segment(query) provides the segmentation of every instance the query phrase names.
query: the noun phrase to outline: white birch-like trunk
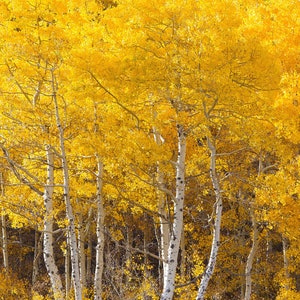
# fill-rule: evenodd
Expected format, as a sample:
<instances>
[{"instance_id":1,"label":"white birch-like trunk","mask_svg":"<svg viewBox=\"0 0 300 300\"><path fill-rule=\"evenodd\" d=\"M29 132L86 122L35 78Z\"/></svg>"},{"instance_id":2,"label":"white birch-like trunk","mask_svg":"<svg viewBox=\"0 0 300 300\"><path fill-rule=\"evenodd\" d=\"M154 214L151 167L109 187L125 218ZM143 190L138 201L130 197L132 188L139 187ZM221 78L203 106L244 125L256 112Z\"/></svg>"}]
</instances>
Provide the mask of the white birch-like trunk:
<instances>
[{"instance_id":1,"label":"white birch-like trunk","mask_svg":"<svg viewBox=\"0 0 300 300\"><path fill-rule=\"evenodd\" d=\"M102 278L104 266L104 261L103 257L104 253L104 221L105 215L103 203L102 190L103 183L102 179L103 173L103 164L97 156L97 167L98 171L97 178L97 195L96 199L97 209L97 224L96 233L97 237L96 256L96 262L94 282L94 300L102 300Z\"/></svg>"},{"instance_id":2,"label":"white birch-like trunk","mask_svg":"<svg viewBox=\"0 0 300 300\"><path fill-rule=\"evenodd\" d=\"M208 146L211 154L210 159L210 175L214 190L216 198L215 207L215 219L214 224L213 237L211 251L208 264L204 273L202 277L197 296L196 300L203 300L206 291L208 286L209 281L213 274L215 267L217 259L218 252L220 244L220 237L221 221L223 204L222 201L222 194L220 186L218 177L216 171L216 150L215 146L208 137Z\"/></svg>"},{"instance_id":3,"label":"white birch-like trunk","mask_svg":"<svg viewBox=\"0 0 300 300\"><path fill-rule=\"evenodd\" d=\"M253 236L252 245L250 252L247 259L245 271L245 283L246 281L245 289L245 293L244 300L250 300L251 296L252 286L252 282L251 273L253 265L254 258L258 248L259 240L259 234L256 220L254 210L251 203L250 204L250 213L252 221L253 232Z\"/></svg>"},{"instance_id":4,"label":"white birch-like trunk","mask_svg":"<svg viewBox=\"0 0 300 300\"><path fill-rule=\"evenodd\" d=\"M160 257L162 258L163 270L163 276L167 273L168 259L168 249L170 241L170 231L169 220L167 211L166 206L167 206L166 195L162 192L159 193L158 202L158 208L160 227L160 252L161 250ZM163 175L158 169L158 183L159 185L163 185Z\"/></svg>"},{"instance_id":5,"label":"white birch-like trunk","mask_svg":"<svg viewBox=\"0 0 300 300\"><path fill-rule=\"evenodd\" d=\"M44 234L43 241L44 249L43 254L46 268L49 275L54 296L54 299L59 300L63 300L63 288L61 280L56 263L55 262L53 247L53 203L52 199L54 190L54 156L53 152L49 146L46 146L47 162L47 182L45 186L44 199L45 212L44 227Z\"/></svg>"},{"instance_id":6,"label":"white birch-like trunk","mask_svg":"<svg viewBox=\"0 0 300 300\"><path fill-rule=\"evenodd\" d=\"M63 176L63 190L66 209L66 215L68 222L68 235L69 239L68 242L70 246L71 262L71 271L73 284L74 288L75 300L82 300L82 292L79 267L79 262L77 241L75 223L75 218L73 212L73 208L71 204L70 194L69 171L67 158L66 154L65 145L64 129L61 122L60 117L57 98L56 89L56 83L54 74L54 70L51 70L52 78L52 98L54 103L56 120L58 131L59 136L60 148L61 153L60 156L62 164Z\"/></svg>"},{"instance_id":7,"label":"white birch-like trunk","mask_svg":"<svg viewBox=\"0 0 300 300\"><path fill-rule=\"evenodd\" d=\"M167 211L167 200L165 192L163 191L164 183L164 175L159 166L159 161L157 164L157 181L159 189L158 194L158 209L160 228L160 256L163 262L163 277L167 270L167 266L168 250L170 239L170 232L169 215ZM154 139L158 146L163 144L163 139L159 133L158 133L154 127Z\"/></svg>"},{"instance_id":8,"label":"white birch-like trunk","mask_svg":"<svg viewBox=\"0 0 300 300\"><path fill-rule=\"evenodd\" d=\"M178 255L182 233L183 227L183 207L184 203L185 183L185 168L186 146L186 134L182 125L177 125L178 133L178 153L176 167L176 193L174 203L174 212L171 236L168 249L168 255L166 271L163 278L163 289L160 300L169 300L173 299L174 292L175 288L175 278L178 259Z\"/></svg>"},{"instance_id":9,"label":"white birch-like trunk","mask_svg":"<svg viewBox=\"0 0 300 300\"><path fill-rule=\"evenodd\" d=\"M2 213L1 218L2 242L2 246L3 262L3 266L5 270L8 270L9 265L8 258L8 241L7 237L6 222L6 215Z\"/></svg>"},{"instance_id":10,"label":"white birch-like trunk","mask_svg":"<svg viewBox=\"0 0 300 300\"><path fill-rule=\"evenodd\" d=\"M3 262L3 266L5 270L8 270L9 265L8 258L8 243L6 225L6 216L3 212L1 215L1 223L2 241L2 246ZM5 196L4 179L3 173L0 173L1 187L1 196L3 197Z\"/></svg>"}]
</instances>

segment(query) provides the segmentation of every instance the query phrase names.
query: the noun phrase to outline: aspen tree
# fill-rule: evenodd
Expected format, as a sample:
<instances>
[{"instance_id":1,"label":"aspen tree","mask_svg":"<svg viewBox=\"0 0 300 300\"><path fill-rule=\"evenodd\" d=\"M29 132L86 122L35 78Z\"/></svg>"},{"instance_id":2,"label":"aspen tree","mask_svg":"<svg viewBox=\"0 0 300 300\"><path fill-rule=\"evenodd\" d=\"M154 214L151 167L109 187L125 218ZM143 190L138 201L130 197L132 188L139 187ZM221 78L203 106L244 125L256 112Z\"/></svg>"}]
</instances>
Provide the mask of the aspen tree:
<instances>
[{"instance_id":1,"label":"aspen tree","mask_svg":"<svg viewBox=\"0 0 300 300\"><path fill-rule=\"evenodd\" d=\"M65 140L64 129L63 125L61 121L58 103L57 96L57 84L55 74L55 67L50 70L51 74L52 96L56 120L56 124L58 129L58 136L60 144L60 155L62 165L63 177L63 187L65 204L66 210L66 217L68 221L68 241L70 248L71 259L72 277L74 287L75 299L80 300L82 299L82 289L80 277L79 264L78 247L76 234L75 223L75 219L71 202L70 195L69 169L68 164L67 155L65 147Z\"/></svg>"},{"instance_id":2,"label":"aspen tree","mask_svg":"<svg viewBox=\"0 0 300 300\"><path fill-rule=\"evenodd\" d=\"M96 226L97 226L96 231L97 238L96 255L96 261L94 281L94 300L102 300L102 279L104 267L104 221L105 215L103 203L103 193L102 189L103 183L103 164L97 154L96 158L97 164L97 172L96 177L97 186L96 205L97 209Z\"/></svg>"},{"instance_id":3,"label":"aspen tree","mask_svg":"<svg viewBox=\"0 0 300 300\"><path fill-rule=\"evenodd\" d=\"M185 186L185 172L186 144L186 133L183 125L179 124L177 125L178 135L178 153L176 165L176 193L174 201L174 217L171 230L171 234L168 249L168 254L166 270L164 274L163 290L161 296L160 300L169 300L173 299L174 292L175 288L175 278L177 265L178 255L182 233L183 227L183 210L184 206Z\"/></svg>"},{"instance_id":4,"label":"aspen tree","mask_svg":"<svg viewBox=\"0 0 300 300\"><path fill-rule=\"evenodd\" d=\"M54 180L54 153L50 146L46 145L47 163L47 181L45 187L45 192L43 196L44 199L45 211L44 229L43 231L44 239L43 237L44 250L43 252L45 264L51 281L51 285L53 290L54 298L58 300L64 299L63 294L63 288L59 272L57 266L55 262L55 257L53 249L54 242L53 237L53 204Z\"/></svg>"}]
</instances>

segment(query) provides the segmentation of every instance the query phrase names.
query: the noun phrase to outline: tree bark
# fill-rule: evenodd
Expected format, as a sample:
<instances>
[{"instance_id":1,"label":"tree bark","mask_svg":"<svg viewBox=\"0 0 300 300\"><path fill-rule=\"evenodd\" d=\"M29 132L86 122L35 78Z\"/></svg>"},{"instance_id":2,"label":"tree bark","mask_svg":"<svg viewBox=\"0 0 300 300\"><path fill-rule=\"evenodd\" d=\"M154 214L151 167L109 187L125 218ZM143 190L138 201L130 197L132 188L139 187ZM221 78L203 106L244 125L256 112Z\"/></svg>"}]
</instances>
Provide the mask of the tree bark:
<instances>
[{"instance_id":1,"label":"tree bark","mask_svg":"<svg viewBox=\"0 0 300 300\"><path fill-rule=\"evenodd\" d=\"M43 198L44 198L45 213L44 224L44 236L43 241L44 249L43 254L46 267L51 282L51 286L53 291L54 297L57 300L63 300L63 288L61 280L56 263L55 262L53 246L53 204L52 200L54 189L54 154L50 147L46 145L47 163L47 181Z\"/></svg>"},{"instance_id":2,"label":"tree bark","mask_svg":"<svg viewBox=\"0 0 300 300\"><path fill-rule=\"evenodd\" d=\"M282 243L283 263L285 278L286 284L284 286L286 290L290 290L290 286L289 282L290 274L288 269L289 265L289 261L287 256L288 244L288 239L282 235Z\"/></svg>"},{"instance_id":3,"label":"tree bark","mask_svg":"<svg viewBox=\"0 0 300 300\"><path fill-rule=\"evenodd\" d=\"M160 229L160 243L159 248L160 252L160 256L162 260L163 270L162 279L167 271L167 267L168 249L170 241L170 225L169 214L167 210L167 197L163 189L164 185L165 185L164 180L164 175L160 168L159 162L157 162L157 174L158 196L158 209ZM161 135L157 131L154 127L153 129L154 135L154 139L157 145L163 145L163 139Z\"/></svg>"},{"instance_id":4,"label":"tree bark","mask_svg":"<svg viewBox=\"0 0 300 300\"><path fill-rule=\"evenodd\" d=\"M102 300L102 280L104 265L104 261L103 257L104 253L104 221L105 215L103 203L102 190L103 183L102 179L103 173L103 165L98 156L97 159L97 167L98 171L97 176L97 195L96 199L97 209L97 224L96 233L97 237L96 256L95 278L94 279L94 300Z\"/></svg>"},{"instance_id":5,"label":"tree bark","mask_svg":"<svg viewBox=\"0 0 300 300\"><path fill-rule=\"evenodd\" d=\"M209 281L213 274L215 267L217 259L218 252L220 244L220 237L221 221L223 204L222 201L222 192L220 186L219 180L216 171L216 148L215 146L208 137L208 147L211 153L210 160L210 175L212 183L216 198L215 207L215 219L214 224L213 237L211 251L208 264L206 268L205 272L202 277L197 296L196 300L203 300L208 286Z\"/></svg>"},{"instance_id":6,"label":"tree bark","mask_svg":"<svg viewBox=\"0 0 300 300\"><path fill-rule=\"evenodd\" d=\"M75 220L73 212L73 208L71 204L70 193L69 173L68 162L66 154L65 145L64 129L61 123L56 91L56 81L53 68L51 71L52 79L52 97L54 104L56 120L57 125L61 152L60 156L62 164L63 176L63 194L65 202L66 210L66 215L68 222L68 241L70 246L71 262L71 271L74 288L75 300L82 300L82 292L79 265L78 250L76 232L75 224Z\"/></svg>"},{"instance_id":7,"label":"tree bark","mask_svg":"<svg viewBox=\"0 0 300 300\"><path fill-rule=\"evenodd\" d=\"M252 221L253 233L252 247L248 256L245 271L245 282L246 280L245 293L244 300L250 300L251 297L252 283L251 273L253 265L254 258L258 248L259 239L259 233L258 231L257 224L253 207L251 203L250 204L250 213Z\"/></svg>"},{"instance_id":8,"label":"tree bark","mask_svg":"<svg viewBox=\"0 0 300 300\"><path fill-rule=\"evenodd\" d=\"M93 280L92 271L92 236L91 232L89 230L88 235L88 243L87 247L86 262L86 275L87 285L90 286Z\"/></svg>"},{"instance_id":9,"label":"tree bark","mask_svg":"<svg viewBox=\"0 0 300 300\"><path fill-rule=\"evenodd\" d=\"M70 267L70 248L68 243L66 244L65 257L65 291L66 299L69 299L69 296L71 288L71 284ZM67 231L67 240L69 240L68 233Z\"/></svg>"},{"instance_id":10,"label":"tree bark","mask_svg":"<svg viewBox=\"0 0 300 300\"><path fill-rule=\"evenodd\" d=\"M163 270L163 276L167 273L168 259L168 249L170 241L170 232L169 219L169 215L167 211L167 198L164 192L160 191L159 190L158 201L158 211L159 215L160 233L160 257L162 258ZM158 166L158 185L163 187L164 183L164 177Z\"/></svg>"},{"instance_id":11,"label":"tree bark","mask_svg":"<svg viewBox=\"0 0 300 300\"><path fill-rule=\"evenodd\" d=\"M254 206L253 208L253 204L250 200L249 204L250 206L249 211L250 209L250 215L252 223L253 231L252 247L248 256L245 269L245 291L244 300L250 300L251 296L252 288L252 283L251 270L252 272L254 258L256 254L258 248L259 240L259 233L256 220ZM263 174L264 170L262 160L262 155L261 154L259 158L258 173L258 177L262 172Z\"/></svg>"},{"instance_id":12,"label":"tree bark","mask_svg":"<svg viewBox=\"0 0 300 300\"><path fill-rule=\"evenodd\" d=\"M7 233L6 226L7 228L6 221L6 216L4 212L2 212L1 217L1 224L2 242L2 246L3 262L3 266L5 270L8 270L9 266L8 255L8 244ZM3 173L0 173L1 187L1 196L4 197L5 195L4 178Z\"/></svg>"},{"instance_id":13,"label":"tree bark","mask_svg":"<svg viewBox=\"0 0 300 300\"><path fill-rule=\"evenodd\" d=\"M83 224L83 217L81 212L79 213L78 214L78 250L79 254L80 270L81 280L82 288L83 290L86 286L86 258L84 246L85 244L85 236Z\"/></svg>"},{"instance_id":14,"label":"tree bark","mask_svg":"<svg viewBox=\"0 0 300 300\"><path fill-rule=\"evenodd\" d=\"M5 270L8 270L9 265L8 258L8 241L7 237L6 222L6 216L7 215L3 214L1 216L1 221L2 239L2 246L3 262L3 266Z\"/></svg>"},{"instance_id":15,"label":"tree bark","mask_svg":"<svg viewBox=\"0 0 300 300\"><path fill-rule=\"evenodd\" d=\"M35 238L34 257L33 265L32 278L32 285L34 286L37 280L37 279L39 272L41 261L41 259L40 259L43 253L43 245L44 233L39 234L39 233L36 227L35 232Z\"/></svg>"},{"instance_id":16,"label":"tree bark","mask_svg":"<svg viewBox=\"0 0 300 300\"><path fill-rule=\"evenodd\" d=\"M185 183L185 168L186 146L186 134L182 125L177 125L178 133L178 153L176 167L176 193L174 201L174 212L171 236L168 249L168 256L166 270L164 274L163 281L163 289L160 300L171 300L173 297L175 289L175 279L176 271L178 260L178 255L180 243L183 227L183 207L184 203Z\"/></svg>"}]
</instances>

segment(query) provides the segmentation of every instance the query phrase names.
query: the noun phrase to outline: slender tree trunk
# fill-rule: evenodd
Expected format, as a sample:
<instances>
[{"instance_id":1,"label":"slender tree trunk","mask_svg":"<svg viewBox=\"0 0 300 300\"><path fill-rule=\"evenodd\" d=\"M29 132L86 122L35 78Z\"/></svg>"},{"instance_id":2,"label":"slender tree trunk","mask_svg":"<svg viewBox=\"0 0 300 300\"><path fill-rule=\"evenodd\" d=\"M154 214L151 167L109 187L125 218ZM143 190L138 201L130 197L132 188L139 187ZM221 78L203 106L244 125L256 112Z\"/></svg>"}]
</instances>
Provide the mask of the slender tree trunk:
<instances>
[{"instance_id":1,"label":"slender tree trunk","mask_svg":"<svg viewBox=\"0 0 300 300\"><path fill-rule=\"evenodd\" d=\"M92 280L92 235L90 231L88 233L88 243L86 264L86 274L87 282L88 286L90 286L92 282L93 278Z\"/></svg>"},{"instance_id":2,"label":"slender tree trunk","mask_svg":"<svg viewBox=\"0 0 300 300\"><path fill-rule=\"evenodd\" d=\"M8 257L8 245L7 232L6 217L5 213L2 212L1 217L1 223L2 241L2 246L3 262L3 266L5 270L8 270L9 266ZM5 195L4 178L3 173L0 173L1 189L1 196L4 197Z\"/></svg>"},{"instance_id":3,"label":"slender tree trunk","mask_svg":"<svg viewBox=\"0 0 300 300\"><path fill-rule=\"evenodd\" d=\"M252 221L253 233L252 247L248 256L245 271L245 281L246 279L245 293L244 300L250 300L252 287L252 282L251 273L253 265L254 258L258 248L259 239L259 234L256 220L254 210L252 206L252 204L250 204L250 213Z\"/></svg>"},{"instance_id":4,"label":"slender tree trunk","mask_svg":"<svg viewBox=\"0 0 300 300\"><path fill-rule=\"evenodd\" d=\"M160 191L158 197L158 211L159 215L160 231L160 248L161 252L160 255L162 259L163 269L163 277L165 273L166 275L168 263L168 249L170 241L170 236L169 215L167 211L167 201L165 193L164 193ZM159 186L163 186L164 184L164 180L162 172L158 169L158 182Z\"/></svg>"},{"instance_id":5,"label":"slender tree trunk","mask_svg":"<svg viewBox=\"0 0 300 300\"><path fill-rule=\"evenodd\" d=\"M82 213L79 213L78 216L78 245L80 268L81 279L82 289L85 289L86 285L86 258L84 246L85 244L85 236L83 224L83 218Z\"/></svg>"},{"instance_id":6,"label":"slender tree trunk","mask_svg":"<svg viewBox=\"0 0 300 300\"><path fill-rule=\"evenodd\" d=\"M211 154L210 163L210 174L216 198L215 207L215 218L214 225L212 246L208 264L205 271L200 284L196 300L203 300L208 286L209 281L213 274L215 267L219 248L220 244L220 237L221 221L223 204L222 201L222 194L220 186L218 177L216 171L216 150L215 146L208 137L208 146Z\"/></svg>"},{"instance_id":7,"label":"slender tree trunk","mask_svg":"<svg viewBox=\"0 0 300 300\"><path fill-rule=\"evenodd\" d=\"M69 296L71 288L71 284L70 267L70 247L68 241L66 245L65 258L65 291L66 299L69 299ZM69 240L68 233L67 231L67 240Z\"/></svg>"},{"instance_id":8,"label":"slender tree trunk","mask_svg":"<svg viewBox=\"0 0 300 300\"><path fill-rule=\"evenodd\" d=\"M66 216L69 224L68 225L69 240L71 259L71 270L75 296L75 300L82 300L82 292L80 276L79 265L78 250L76 233L75 222L75 218L73 212L73 208L71 204L70 194L69 171L67 158L66 154L65 145L64 129L61 123L56 91L56 80L54 74L54 70L51 70L52 78L52 98L54 103L56 120L58 130L60 146L62 167L63 173L63 187L64 197L66 208Z\"/></svg>"},{"instance_id":9,"label":"slender tree trunk","mask_svg":"<svg viewBox=\"0 0 300 300\"><path fill-rule=\"evenodd\" d=\"M168 249L170 241L170 225L169 214L167 210L167 198L166 194L164 190L165 183L164 182L164 174L160 169L159 162L157 162L157 182L159 190L158 193L158 209L160 229L160 243L159 247L160 251L160 256L162 260L163 270L162 279L165 273L166 275L167 269ZM161 135L157 131L154 127L153 129L154 135L154 139L156 144L161 146L163 143L163 139Z\"/></svg>"},{"instance_id":10,"label":"slender tree trunk","mask_svg":"<svg viewBox=\"0 0 300 300\"><path fill-rule=\"evenodd\" d=\"M253 266L254 258L256 254L258 248L259 240L259 233L256 220L254 206L253 208L253 204L250 200L249 204L250 206L249 211L250 209L250 215L252 223L253 232L252 245L250 252L247 259L245 270L245 291L244 300L250 300L251 296L252 288L252 279L251 274ZM259 158L258 173L258 177L263 171L262 155L261 153Z\"/></svg>"},{"instance_id":11,"label":"slender tree trunk","mask_svg":"<svg viewBox=\"0 0 300 300\"><path fill-rule=\"evenodd\" d=\"M185 275L186 265L186 259L185 246L185 242L184 231L182 231L181 244L180 243L181 257L180 271L180 275L183 279Z\"/></svg>"},{"instance_id":12,"label":"slender tree trunk","mask_svg":"<svg viewBox=\"0 0 300 300\"><path fill-rule=\"evenodd\" d=\"M55 262L53 247L53 204L52 199L54 188L54 156L53 152L49 146L46 146L47 160L47 182L45 187L44 198L45 211L44 228L44 240L43 238L44 252L43 250L44 259L47 271L50 278L52 288L55 299L59 300L63 300L63 288L61 280L56 263Z\"/></svg>"},{"instance_id":13,"label":"slender tree trunk","mask_svg":"<svg viewBox=\"0 0 300 300\"><path fill-rule=\"evenodd\" d=\"M289 290L290 288L289 280L290 276L289 269L288 271L289 263L288 258L286 253L288 248L288 239L286 237L282 236L283 258L283 262L285 278L286 283L284 287L285 287L286 290Z\"/></svg>"},{"instance_id":14,"label":"slender tree trunk","mask_svg":"<svg viewBox=\"0 0 300 300\"><path fill-rule=\"evenodd\" d=\"M177 125L178 133L178 153L176 167L176 193L174 201L174 212L172 228L170 241L168 251L168 257L166 271L164 274L164 278L163 289L160 300L169 300L173 299L174 292L175 288L175 279L176 271L178 260L178 255L180 243L183 227L183 207L184 203L185 183L185 168L186 146L186 134L182 125Z\"/></svg>"},{"instance_id":15,"label":"slender tree trunk","mask_svg":"<svg viewBox=\"0 0 300 300\"><path fill-rule=\"evenodd\" d=\"M8 270L9 266L8 255L8 242L7 233L6 226L7 228L6 221L6 216L7 215L3 214L1 216L1 221L2 239L2 246L3 262L3 266L5 270Z\"/></svg>"},{"instance_id":16,"label":"slender tree trunk","mask_svg":"<svg viewBox=\"0 0 300 300\"><path fill-rule=\"evenodd\" d=\"M97 209L97 224L96 233L97 237L96 256L95 278L94 279L94 300L102 300L102 280L104 265L104 261L103 257L104 253L104 221L105 215L103 203L102 190L103 183L102 179L103 173L103 165L98 156L97 159L97 167L98 171L97 178L97 195L96 199Z\"/></svg>"}]
</instances>

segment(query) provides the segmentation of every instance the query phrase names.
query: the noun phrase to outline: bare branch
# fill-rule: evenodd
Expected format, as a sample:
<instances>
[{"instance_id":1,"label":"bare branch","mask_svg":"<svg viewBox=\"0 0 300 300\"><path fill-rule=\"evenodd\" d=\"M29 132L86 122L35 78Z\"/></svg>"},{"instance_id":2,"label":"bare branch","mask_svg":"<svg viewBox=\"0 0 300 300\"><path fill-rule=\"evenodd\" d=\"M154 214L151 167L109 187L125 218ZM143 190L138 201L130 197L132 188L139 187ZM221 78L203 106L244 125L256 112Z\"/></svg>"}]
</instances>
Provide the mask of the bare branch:
<instances>
[{"instance_id":1,"label":"bare branch","mask_svg":"<svg viewBox=\"0 0 300 300\"><path fill-rule=\"evenodd\" d=\"M120 106L120 107L126 111L131 115L137 120L137 128L141 127L139 125L140 121L136 114L121 103L120 102L118 98L111 92L105 87L102 84L97 78L91 71L88 71L88 72L91 76L101 88L115 100L116 104Z\"/></svg>"}]
</instances>

